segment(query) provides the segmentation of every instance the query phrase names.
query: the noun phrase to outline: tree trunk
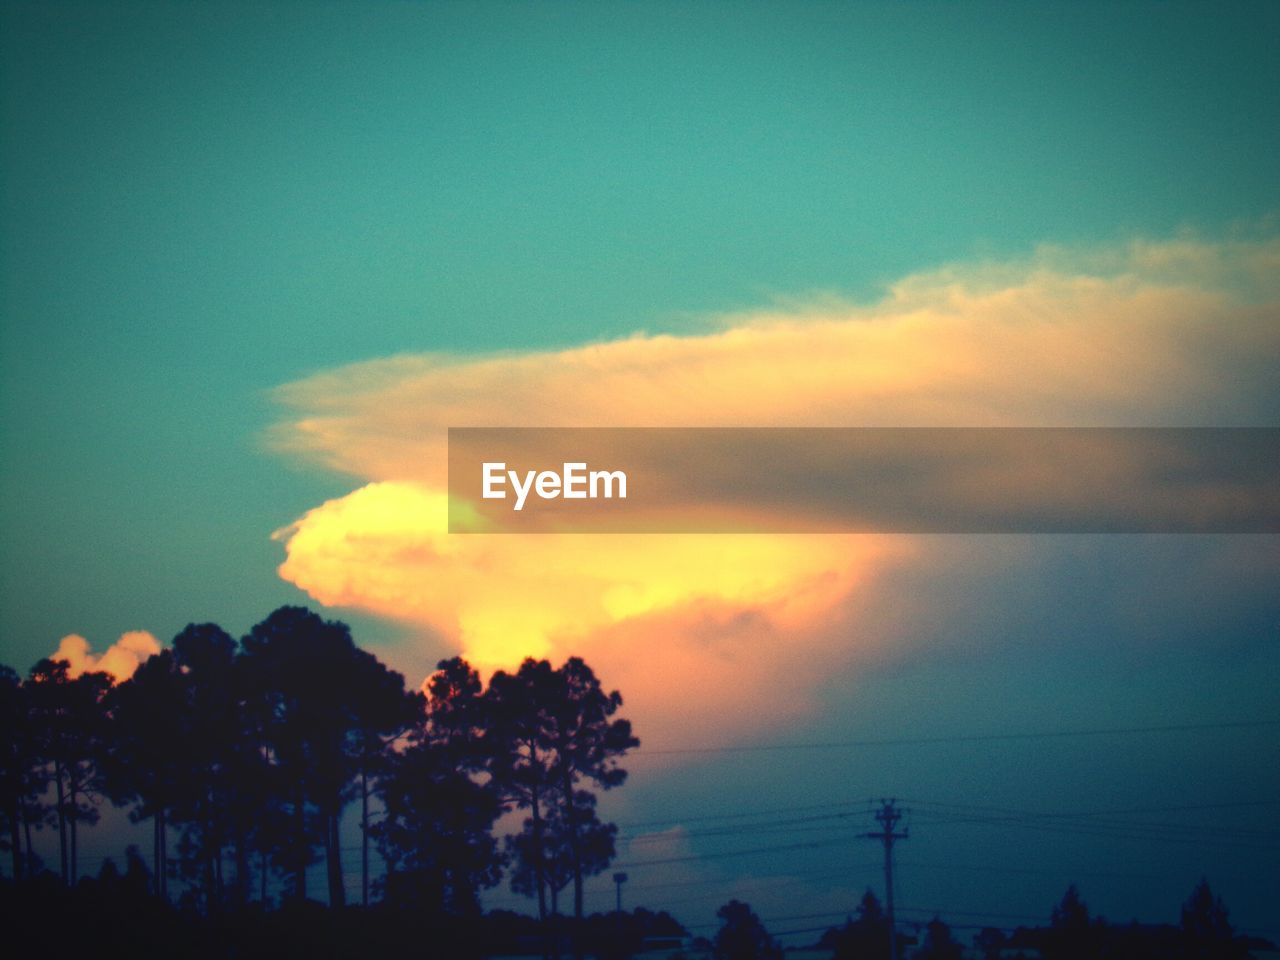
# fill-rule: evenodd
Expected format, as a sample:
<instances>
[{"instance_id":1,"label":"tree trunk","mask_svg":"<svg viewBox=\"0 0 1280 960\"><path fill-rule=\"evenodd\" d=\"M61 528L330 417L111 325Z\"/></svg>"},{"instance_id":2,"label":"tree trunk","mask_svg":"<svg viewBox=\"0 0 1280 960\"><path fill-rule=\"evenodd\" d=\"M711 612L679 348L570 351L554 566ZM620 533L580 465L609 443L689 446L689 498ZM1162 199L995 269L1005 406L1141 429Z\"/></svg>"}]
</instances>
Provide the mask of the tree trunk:
<instances>
[{"instance_id":1,"label":"tree trunk","mask_svg":"<svg viewBox=\"0 0 1280 960\"><path fill-rule=\"evenodd\" d=\"M550 931L548 948L550 960L560 960L562 944L562 923L559 910L559 888L549 882L550 896L550 913L549 917Z\"/></svg>"},{"instance_id":2,"label":"tree trunk","mask_svg":"<svg viewBox=\"0 0 1280 960\"><path fill-rule=\"evenodd\" d=\"M153 875L152 879L153 893L158 897L162 896L160 889L161 863L160 845L161 841L160 822L160 813L157 805L153 813Z\"/></svg>"},{"instance_id":3,"label":"tree trunk","mask_svg":"<svg viewBox=\"0 0 1280 960\"><path fill-rule=\"evenodd\" d=\"M551 937L547 920L546 883L544 864L544 830L540 807L540 799L536 784L530 788L531 814L535 846L534 861L535 883L537 894L540 925L543 931L543 955L546 960L550 960L552 953ZM536 759L536 751L531 749L532 756Z\"/></svg>"},{"instance_id":4,"label":"tree trunk","mask_svg":"<svg viewBox=\"0 0 1280 960\"><path fill-rule=\"evenodd\" d=\"M224 893L224 872L223 853L220 841L213 852L215 868L215 880L216 902L221 905Z\"/></svg>"},{"instance_id":5,"label":"tree trunk","mask_svg":"<svg viewBox=\"0 0 1280 960\"><path fill-rule=\"evenodd\" d=\"M294 839L295 848L294 853L296 858L294 884L294 895L300 901L305 901L307 897L307 848L305 818L305 802L300 793L295 802L295 827L296 831Z\"/></svg>"},{"instance_id":6,"label":"tree trunk","mask_svg":"<svg viewBox=\"0 0 1280 960\"><path fill-rule=\"evenodd\" d=\"M13 877L15 884L22 881L22 869L23 853L21 845L21 837L19 821L21 814L21 801L16 796L12 802L9 814Z\"/></svg>"},{"instance_id":7,"label":"tree trunk","mask_svg":"<svg viewBox=\"0 0 1280 960\"><path fill-rule=\"evenodd\" d=\"M369 797L367 781L367 734L366 736L366 757L361 769L361 856L362 906L367 908L369 904L369 810L368 801Z\"/></svg>"},{"instance_id":8,"label":"tree trunk","mask_svg":"<svg viewBox=\"0 0 1280 960\"><path fill-rule=\"evenodd\" d=\"M340 812L332 811L326 815L326 838L330 908L341 908L345 906L345 892L342 873L340 839Z\"/></svg>"},{"instance_id":9,"label":"tree trunk","mask_svg":"<svg viewBox=\"0 0 1280 960\"><path fill-rule=\"evenodd\" d=\"M73 790L71 794L71 805L69 809L70 845L70 885L74 886L78 880L78 820L77 793Z\"/></svg>"},{"instance_id":10,"label":"tree trunk","mask_svg":"<svg viewBox=\"0 0 1280 960\"><path fill-rule=\"evenodd\" d=\"M70 826L70 879L73 887L79 880L78 858L78 830L79 810L78 801L80 790L80 770L78 762L72 764L69 768L70 776L68 782L70 801L68 815Z\"/></svg>"},{"instance_id":11,"label":"tree trunk","mask_svg":"<svg viewBox=\"0 0 1280 960\"><path fill-rule=\"evenodd\" d=\"M23 814L24 826L24 832L27 862L27 876L34 876L36 871L35 854L32 840L31 819L25 809Z\"/></svg>"},{"instance_id":12,"label":"tree trunk","mask_svg":"<svg viewBox=\"0 0 1280 960\"><path fill-rule=\"evenodd\" d=\"M215 908L216 898L216 889L215 868L212 851L208 849L209 840L206 835L205 842L205 849L201 858L203 862L202 867L206 915L212 914Z\"/></svg>"},{"instance_id":13,"label":"tree trunk","mask_svg":"<svg viewBox=\"0 0 1280 960\"><path fill-rule=\"evenodd\" d=\"M562 771L561 789L565 806L565 821L568 828L569 842L574 889L574 914L575 922L572 941L574 957L578 960L583 960L583 951L581 941L581 931L583 915L583 891L581 857L573 792L573 778L569 767L565 765Z\"/></svg>"},{"instance_id":14,"label":"tree trunk","mask_svg":"<svg viewBox=\"0 0 1280 960\"><path fill-rule=\"evenodd\" d=\"M531 810L535 849L535 857L534 868L540 921L545 922L547 915L546 892L546 883L544 863L544 830L540 808L540 800L535 787L531 792Z\"/></svg>"},{"instance_id":15,"label":"tree trunk","mask_svg":"<svg viewBox=\"0 0 1280 960\"><path fill-rule=\"evenodd\" d=\"M61 880L64 886L68 885L69 871L68 854L67 817L65 794L65 788L61 764L55 763L55 779L56 785L59 837L60 865Z\"/></svg>"},{"instance_id":16,"label":"tree trunk","mask_svg":"<svg viewBox=\"0 0 1280 960\"><path fill-rule=\"evenodd\" d=\"M157 812L158 819L160 863L158 883L161 899L167 902L168 896L167 880L168 870L167 841L167 811L162 807Z\"/></svg>"},{"instance_id":17,"label":"tree trunk","mask_svg":"<svg viewBox=\"0 0 1280 960\"><path fill-rule=\"evenodd\" d=\"M569 833L569 845L574 887L574 915L576 920L581 921L583 917L583 881L580 846L578 834L577 813L573 795L573 782L571 772L565 767L562 777L562 791L565 804L565 818Z\"/></svg>"},{"instance_id":18,"label":"tree trunk","mask_svg":"<svg viewBox=\"0 0 1280 960\"><path fill-rule=\"evenodd\" d=\"M207 909L211 915L220 906L223 899L223 846L215 812L218 807L218 797L211 794L205 794L205 884Z\"/></svg>"},{"instance_id":19,"label":"tree trunk","mask_svg":"<svg viewBox=\"0 0 1280 960\"><path fill-rule=\"evenodd\" d=\"M235 852L235 901L237 905L242 907L248 902L251 879L250 874L249 853L245 833L241 809L234 820L235 836L234 840Z\"/></svg>"}]
</instances>

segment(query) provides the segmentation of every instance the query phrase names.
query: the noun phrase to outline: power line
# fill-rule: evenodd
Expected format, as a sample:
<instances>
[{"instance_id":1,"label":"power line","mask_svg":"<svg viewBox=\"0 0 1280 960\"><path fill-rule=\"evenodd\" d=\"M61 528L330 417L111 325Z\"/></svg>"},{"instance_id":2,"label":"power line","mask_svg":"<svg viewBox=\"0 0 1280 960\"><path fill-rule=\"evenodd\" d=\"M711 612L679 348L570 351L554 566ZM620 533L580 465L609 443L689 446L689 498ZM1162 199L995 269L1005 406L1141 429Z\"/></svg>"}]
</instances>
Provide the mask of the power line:
<instances>
[{"instance_id":1,"label":"power line","mask_svg":"<svg viewBox=\"0 0 1280 960\"><path fill-rule=\"evenodd\" d=\"M1003 815L1065 819L1148 813L1169 813L1280 805L1280 798L1244 801L1117 808L1075 812L1031 811L1000 807L912 799L904 801L914 808L936 807L965 812L972 811ZM851 808L844 813L831 813L830 817L847 817L870 812L874 807L870 800L858 801L840 801L686 817L678 816L660 820L615 824L622 830L633 830L662 826L674 828L690 823L773 816L778 814L801 813L818 810L840 810L846 807ZM736 827L717 828L729 832L735 829L746 830L755 825L745 824ZM687 836L694 835L691 830L680 835Z\"/></svg>"},{"instance_id":2,"label":"power line","mask_svg":"<svg viewBox=\"0 0 1280 960\"><path fill-rule=\"evenodd\" d=\"M1213 825L1110 819L1109 814L1137 812L1166 813L1280 805L1280 799L1210 804L1151 806L1116 810L1097 810L1073 814L912 800L912 804L926 808L914 814L918 821L932 825L1014 826L1048 832L1140 841L1169 841L1211 847L1269 847L1280 840L1280 832L1239 828L1226 831ZM837 804L831 813L760 822L729 824L679 833L680 839L691 838L747 836L758 837L770 834L797 834L823 830L831 840L844 838L846 826L832 821L847 821L872 809L865 804L858 809L841 809L845 804ZM664 834L643 834L627 839L633 850L638 846L666 841L670 835ZM956 814L935 812L930 806L960 811ZM814 809L815 805L805 805L804 810ZM739 819L742 814L726 814Z\"/></svg>"},{"instance_id":3,"label":"power line","mask_svg":"<svg viewBox=\"0 0 1280 960\"><path fill-rule=\"evenodd\" d=\"M921 822L931 825L976 824L1030 829L1047 833L1141 842L1180 843L1224 849L1272 849L1280 845L1280 839L1272 835L1258 835L1240 834L1223 836L1227 831L1217 831L1210 827L1187 825L1179 827L1154 825L1106 823L1099 824L1050 822L1032 819L1022 820L1015 818L970 818L939 820L924 818Z\"/></svg>"},{"instance_id":4,"label":"power line","mask_svg":"<svg viewBox=\"0 0 1280 960\"><path fill-rule=\"evenodd\" d=\"M1073 812L1054 812L1024 811L1008 808L969 804L950 803L941 801L913 800L904 801L917 807L928 806L1011 814L1025 813L1043 816L1062 817L1084 817L1118 815L1141 813L1163 813L1223 809L1227 808L1265 806L1280 804L1280 798L1195 804L1188 804L1099 809Z\"/></svg>"},{"instance_id":5,"label":"power line","mask_svg":"<svg viewBox=\"0 0 1280 960\"><path fill-rule=\"evenodd\" d=\"M657 897L647 895L645 906L651 909L677 909L685 904L731 897L755 896L755 892L748 892L741 889L744 885L741 878L722 876L691 881L643 884L631 887L632 892L659 893ZM783 879L768 877L750 878L759 884L767 884L767 889L757 892L771 894L778 890L787 889L801 884L849 878L854 871L869 871L881 865L876 862L856 864L838 872L826 871L790 874ZM502 891L485 893L486 902L496 899L504 903L524 903L530 900L529 896ZM690 888L689 887L717 887L713 892L690 895L673 893L670 899L661 898L661 891ZM602 886L591 892L603 896L606 891Z\"/></svg>"},{"instance_id":6,"label":"power line","mask_svg":"<svg viewBox=\"0 0 1280 960\"><path fill-rule=\"evenodd\" d=\"M760 832L776 832L780 829L793 828L797 825L812 824L824 824L834 820L846 820L856 816L863 816L869 811L865 808L860 810L826 814L768 822L708 828L704 830L682 831L680 837L707 837L733 835L749 830ZM670 834L663 832L636 835L628 840L632 844L661 842L670 838ZM800 826L801 830L814 828ZM792 829L786 829L785 832L792 832Z\"/></svg>"},{"instance_id":7,"label":"power line","mask_svg":"<svg viewBox=\"0 0 1280 960\"><path fill-rule=\"evenodd\" d=\"M667 858L621 862L614 865L620 868L631 868L737 857L772 852L829 847L830 840L754 848L743 850L727 851L697 855L689 855Z\"/></svg>"},{"instance_id":8,"label":"power line","mask_svg":"<svg viewBox=\"0 0 1280 960\"><path fill-rule=\"evenodd\" d=\"M1280 719L1250 720L1087 729L922 737L866 739L796 743L739 745L657 749L640 748L628 758L637 759L654 756L708 754L724 754L796 750L835 749L1001 742L1066 738L1176 733L1213 730L1258 728L1280 726Z\"/></svg>"},{"instance_id":9,"label":"power line","mask_svg":"<svg viewBox=\"0 0 1280 960\"><path fill-rule=\"evenodd\" d=\"M690 817L617 824L620 829L633 829L665 825L679 826L688 823L727 819L737 819L768 816L784 813L796 813L859 804L861 809L871 809L871 803L868 799L858 801L838 801L822 803L719 814L701 815Z\"/></svg>"},{"instance_id":10,"label":"power line","mask_svg":"<svg viewBox=\"0 0 1280 960\"><path fill-rule=\"evenodd\" d=\"M1144 880L1155 881L1167 879L1162 875L1066 869L985 866L948 863L934 863L915 861L906 861L901 866L917 869L952 871L970 873L996 873L1018 875L1061 877L1067 876L1109 879Z\"/></svg>"},{"instance_id":11,"label":"power line","mask_svg":"<svg viewBox=\"0 0 1280 960\"><path fill-rule=\"evenodd\" d=\"M922 821L934 825L964 824L969 823L1021 827L1049 832L1141 841L1177 842L1222 847L1271 847L1280 842L1280 831L1178 822L1134 820L1125 818L1133 813L1171 813L1280 805L1280 800L1255 800L1208 804L1191 804L1083 811L1073 813L1017 810L1008 808L926 801L914 802L923 809L918 815Z\"/></svg>"}]
</instances>

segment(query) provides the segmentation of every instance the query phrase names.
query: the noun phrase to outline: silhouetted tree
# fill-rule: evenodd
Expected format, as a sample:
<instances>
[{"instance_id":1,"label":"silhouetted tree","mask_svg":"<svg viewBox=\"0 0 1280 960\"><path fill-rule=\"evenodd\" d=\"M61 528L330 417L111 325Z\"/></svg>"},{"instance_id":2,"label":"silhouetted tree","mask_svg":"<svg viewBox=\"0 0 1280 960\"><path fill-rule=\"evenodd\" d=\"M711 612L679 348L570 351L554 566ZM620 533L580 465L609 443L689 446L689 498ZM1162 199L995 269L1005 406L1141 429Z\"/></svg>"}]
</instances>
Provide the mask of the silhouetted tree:
<instances>
[{"instance_id":1,"label":"silhouetted tree","mask_svg":"<svg viewBox=\"0 0 1280 960\"><path fill-rule=\"evenodd\" d=\"M580 866L583 874L593 875L604 870L615 855L616 825L601 822L595 812L596 797L588 791L577 791L574 833L571 837L562 806L552 807L544 821L541 843L535 835L531 818L526 818L521 834L507 838L507 849L514 862L510 885L515 892L531 896L536 895L537 867L541 866L544 878L551 897L551 914L559 912L559 893L574 880L576 868Z\"/></svg>"},{"instance_id":2,"label":"silhouetted tree","mask_svg":"<svg viewBox=\"0 0 1280 960\"><path fill-rule=\"evenodd\" d=\"M1206 879L1202 879L1181 909L1181 925L1185 955L1196 960L1234 960L1247 954L1247 950L1236 941L1224 902L1213 894Z\"/></svg>"},{"instance_id":3,"label":"silhouetted tree","mask_svg":"<svg viewBox=\"0 0 1280 960\"><path fill-rule=\"evenodd\" d=\"M952 936L949 926L936 916L926 926L925 940L914 956L918 960L960 960L963 956L963 948Z\"/></svg>"},{"instance_id":4,"label":"silhouetted tree","mask_svg":"<svg viewBox=\"0 0 1280 960\"><path fill-rule=\"evenodd\" d=\"M380 782L380 794L386 811L383 820L374 828L388 870L383 885L385 899L398 905L412 904L426 911L456 915L473 915L479 912L478 892L499 882L503 860L490 830L503 809L496 792L456 767L445 750L432 743L419 743L390 758L390 769Z\"/></svg>"},{"instance_id":5,"label":"silhouetted tree","mask_svg":"<svg viewBox=\"0 0 1280 960\"><path fill-rule=\"evenodd\" d=\"M191 771L188 750L189 715L184 680L171 650L164 650L141 663L132 677L111 689L106 700L111 717L110 742L102 757L104 787L115 803L133 803L129 818L134 822L152 819L155 894L167 898L167 825L172 809Z\"/></svg>"},{"instance_id":6,"label":"silhouetted tree","mask_svg":"<svg viewBox=\"0 0 1280 960\"><path fill-rule=\"evenodd\" d=\"M833 960L880 960L889 956L887 917L877 897L869 888L864 894L859 907L857 920L850 920L842 927L828 930L820 940L820 946L833 950Z\"/></svg>"},{"instance_id":7,"label":"silhouetted tree","mask_svg":"<svg viewBox=\"0 0 1280 960\"><path fill-rule=\"evenodd\" d=\"M73 884L78 878L78 827L81 822L91 824L97 822L99 815L96 803L99 798L99 759L106 725L105 696L112 682L105 673L87 672L75 678L70 678L68 662L43 658L32 669L26 684L27 702L33 735L33 753L54 789L55 803L51 819L58 826L61 875L64 884Z\"/></svg>"},{"instance_id":8,"label":"silhouetted tree","mask_svg":"<svg viewBox=\"0 0 1280 960\"><path fill-rule=\"evenodd\" d=\"M547 872L545 858L545 810L554 793L554 753L550 716L556 691L554 673L549 662L526 659L516 674L499 671L494 674L485 695L485 710L490 725L486 736L492 777L504 800L530 812L528 832L530 837L524 857L533 875L533 888L536 892L539 920L547 919Z\"/></svg>"},{"instance_id":9,"label":"silhouetted tree","mask_svg":"<svg viewBox=\"0 0 1280 960\"><path fill-rule=\"evenodd\" d=\"M1090 920L1087 905L1083 902L1075 885L1073 884L1068 887L1061 902L1054 908L1051 918L1051 926L1055 929L1066 931L1078 932L1089 929Z\"/></svg>"},{"instance_id":10,"label":"silhouetted tree","mask_svg":"<svg viewBox=\"0 0 1280 960\"><path fill-rule=\"evenodd\" d=\"M485 700L492 726L489 736L492 774L507 799L530 813L526 839L520 842L522 861L531 873L541 919L547 917L548 846L553 842L551 820L556 819L554 843L564 845L574 886L574 916L581 922L583 878L606 867L612 856L599 857L601 836L584 817L588 806L579 797L581 783L609 789L624 782L627 772L618 766L618 759L638 743L627 720L612 718L623 701L616 691L606 694L591 669L580 658L572 657L557 671L545 660L526 659L515 675L500 671L492 677Z\"/></svg>"},{"instance_id":11,"label":"silhouetted tree","mask_svg":"<svg viewBox=\"0 0 1280 960\"><path fill-rule=\"evenodd\" d=\"M24 855L23 841L24 831L29 836L32 815L37 808L35 802L39 789L39 779L36 775L31 726L29 721L26 692L17 673L9 667L0 665L0 820L5 825L0 834L0 848L11 852L13 877L16 882L22 880L29 864L30 850Z\"/></svg>"},{"instance_id":12,"label":"silhouetted tree","mask_svg":"<svg viewBox=\"0 0 1280 960\"><path fill-rule=\"evenodd\" d=\"M1074 884L1068 887L1061 902L1053 909L1049 931L1044 940L1042 952L1047 960L1069 960L1090 955L1096 951L1097 941L1087 907Z\"/></svg>"},{"instance_id":13,"label":"silhouetted tree","mask_svg":"<svg viewBox=\"0 0 1280 960\"><path fill-rule=\"evenodd\" d=\"M428 724L419 728L420 735L448 751L460 768L491 774L490 761L494 748L491 738L491 729L494 725L490 712L491 704L485 697L479 674L460 656L438 662L436 671L425 683L428 697L422 704Z\"/></svg>"},{"instance_id":14,"label":"silhouetted tree","mask_svg":"<svg viewBox=\"0 0 1280 960\"><path fill-rule=\"evenodd\" d=\"M974 937L974 945L982 954L984 960L997 960L1006 944L1008 939L1002 930L992 927L985 927Z\"/></svg>"},{"instance_id":15,"label":"silhouetted tree","mask_svg":"<svg viewBox=\"0 0 1280 960\"><path fill-rule=\"evenodd\" d=\"M387 668L371 655L359 651L359 667L354 674L350 695L353 723L353 753L358 775L357 787L360 803L361 855L361 903L368 907L370 888L370 868L369 851L372 838L369 803L375 792L379 777L395 769L395 754L389 749L408 731L421 727L423 719L423 697L419 693L406 693L403 675Z\"/></svg>"},{"instance_id":16,"label":"silhouetted tree","mask_svg":"<svg viewBox=\"0 0 1280 960\"><path fill-rule=\"evenodd\" d=\"M184 681L184 694L188 719L185 752L190 767L177 811L183 830L183 874L200 892L204 909L213 910L228 897L238 904L247 902L252 881L251 853L264 841L261 825L272 802L265 788L272 783L260 743L260 719L254 714L252 691L246 683L246 665L240 656L240 645L218 625L189 623L173 640L173 653ZM229 859L235 870L230 884L224 879L224 862Z\"/></svg>"},{"instance_id":17,"label":"silhouetted tree","mask_svg":"<svg viewBox=\"0 0 1280 960\"><path fill-rule=\"evenodd\" d=\"M271 759L279 775L290 817L281 848L282 862L294 875L294 896L306 898L306 867L313 859L317 839L325 854L330 905L344 905L339 828L342 810L351 797L349 787L357 769L362 725L358 710L367 697L362 687L376 678L380 663L353 645L348 626L338 621L325 621L304 607L281 607L255 626L242 642L252 685L250 696L257 699L265 719L263 729Z\"/></svg>"},{"instance_id":18,"label":"silhouetted tree","mask_svg":"<svg viewBox=\"0 0 1280 960\"><path fill-rule=\"evenodd\" d=\"M353 645L348 628L299 607L276 610L238 643L215 624L187 625L168 648L141 663L130 679L113 687L105 673L72 677L65 661L42 660L25 681L0 666L0 848L12 851L15 878L37 863L29 831L48 824L58 828L62 886L49 873L19 887L21 898L6 900L6 916L20 917L35 903L40 917L79 916L100 927L153 884L154 894L138 943L152 952L172 947L190 955L224 956L227 943L264 944L305 927L310 951L347 953L407 942L419 915L430 916L437 945L453 956L483 953L480 894L499 882L506 860L493 833L495 821L513 805L528 812L524 834L512 840L518 887L554 896L573 883L577 921L560 927L573 935L575 951L622 956L663 919L643 912L582 918L582 879L605 869L615 855L616 828L597 817L597 793L624 782L619 759L638 743L627 721L615 717L622 697L605 691L584 661L573 657L559 669L531 658L514 674L500 673L486 691L475 671L461 657L441 662L422 693L405 693L403 677ZM344 903L338 827L345 805L361 798L362 889L369 891L368 838L376 838L388 868L380 889L389 905L414 908L343 915L306 902L285 901L277 912L221 909L247 904L256 853L265 905L269 869L291 876L293 899L306 901L306 868L324 848L331 907ZM124 873L107 860L96 877L79 877L77 824L96 821L100 791L153 825L153 874L132 847ZM183 880L177 906L166 903L170 876ZM519 937L550 932L530 919ZM369 800L381 801L381 821L374 825ZM88 925L74 945L91 950ZM377 917L387 925L367 928L360 916ZM745 928L733 913L730 940Z\"/></svg>"},{"instance_id":19,"label":"silhouetted tree","mask_svg":"<svg viewBox=\"0 0 1280 960\"><path fill-rule=\"evenodd\" d=\"M401 685L399 709L384 714L384 732L402 731L407 748L383 754L377 788L386 814L374 829L389 870L383 885L385 898L394 903L416 902L419 906L456 916L479 913L478 892L499 883L503 859L492 833L493 823L504 810L503 800L488 770L483 737L485 722L479 676L461 657L442 662L427 684L429 696L405 695Z\"/></svg>"},{"instance_id":20,"label":"silhouetted tree","mask_svg":"<svg viewBox=\"0 0 1280 960\"><path fill-rule=\"evenodd\" d=\"M606 856L602 829L591 830L591 822L583 818L595 807L594 797L587 805L579 796L578 783L584 781L606 790L624 783L627 773L618 764L618 758L639 744L627 719L611 719L622 704L622 698L618 690L606 694L590 667L580 658L571 656L557 673L559 692L553 712L552 742L556 751L555 770L559 781L558 801L566 832L574 878L574 914L580 921L583 914L583 877L605 870L613 855L612 834L608 834Z\"/></svg>"},{"instance_id":21,"label":"silhouetted tree","mask_svg":"<svg viewBox=\"0 0 1280 960\"><path fill-rule=\"evenodd\" d=\"M545 819L537 826L532 818L524 818L521 833L505 837L505 849L513 868L510 875L511 889L516 893L531 897L540 897L550 895L550 914L558 913L559 894L573 879L567 852L564 848L561 835Z\"/></svg>"},{"instance_id":22,"label":"silhouetted tree","mask_svg":"<svg viewBox=\"0 0 1280 960\"><path fill-rule=\"evenodd\" d=\"M344 761L345 724L340 711L332 707L341 700L343 653L351 648L350 636L344 624L327 623L306 608L281 607L255 626L242 641L250 702L261 719L260 728L271 764L278 799L286 815L277 822L282 831L275 845L282 867L293 874L293 897L305 901L307 894L306 869L315 859L315 848L322 844L333 861L340 855L332 841L331 821L341 806L347 771ZM330 903L342 903L341 884L330 890ZM336 863L331 863L329 873L333 877Z\"/></svg>"},{"instance_id":23,"label":"silhouetted tree","mask_svg":"<svg viewBox=\"0 0 1280 960\"><path fill-rule=\"evenodd\" d=\"M783 950L769 935L757 916L748 905L736 900L731 900L716 912L722 924L713 941L713 954L716 960L783 960Z\"/></svg>"}]
</instances>

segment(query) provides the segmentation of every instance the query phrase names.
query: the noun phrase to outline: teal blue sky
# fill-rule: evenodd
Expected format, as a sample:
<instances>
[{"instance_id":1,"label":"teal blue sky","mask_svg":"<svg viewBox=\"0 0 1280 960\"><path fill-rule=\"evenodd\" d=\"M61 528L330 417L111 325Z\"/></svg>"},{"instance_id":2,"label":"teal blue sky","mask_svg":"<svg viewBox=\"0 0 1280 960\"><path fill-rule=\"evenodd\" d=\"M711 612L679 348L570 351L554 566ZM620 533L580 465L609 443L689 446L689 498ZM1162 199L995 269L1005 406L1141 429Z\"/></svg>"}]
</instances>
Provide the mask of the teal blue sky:
<instances>
[{"instance_id":1,"label":"teal blue sky","mask_svg":"<svg viewBox=\"0 0 1280 960\"><path fill-rule=\"evenodd\" d=\"M281 603L312 601L274 573L284 554L269 534L357 483L268 452L262 435L278 416L269 391L320 369L407 352L524 350L698 327L706 317L827 293L870 300L895 278L950 262L1020 257L1044 242L1085 248L1189 230L1210 237L1273 229L1280 209L1280 5L1272 3L3 3L0 20L0 660L23 671L73 631L104 647L125 630L146 629L167 640L189 621L216 621L238 635ZM1027 676L1067 675L1088 683L1094 648L1051 645L1047 665L1008 642L1005 672L959 669L973 680L938 708L950 726L981 716L963 697L1013 699L1022 718L1054 723L1023 702ZM1152 675L1140 702L1232 711L1193 681L1212 672L1188 658ZM1241 710L1264 710L1277 654L1243 642ZM1275 619L1275 599L1250 585L1227 620L1240 637ZM876 733L920 719L890 681ZM350 614L362 641L394 649L402 627ZM1146 667L1131 662L1099 683L1108 699L1145 680ZM1277 784L1239 757L1233 769L1252 796L1277 795ZM656 810L693 794L636 788ZM395 665L429 667L432 651L412 650ZM817 738L841 736L839 709ZM945 662L916 681L945 684Z\"/></svg>"},{"instance_id":2,"label":"teal blue sky","mask_svg":"<svg viewBox=\"0 0 1280 960\"><path fill-rule=\"evenodd\" d=\"M36 4L6 3L3 13L3 294L3 643L22 662L72 629L102 638L138 624L167 634L195 616L249 625L262 609L293 595L271 575L279 550L265 535L344 485L264 456L257 436L273 415L265 391L315 369L404 351L520 349L681 327L689 317L821 290L868 296L890 279L949 260L1023 252L1042 242L1084 243L1256 222L1280 207L1277 12L1275 5L1015 4Z\"/></svg>"}]
</instances>

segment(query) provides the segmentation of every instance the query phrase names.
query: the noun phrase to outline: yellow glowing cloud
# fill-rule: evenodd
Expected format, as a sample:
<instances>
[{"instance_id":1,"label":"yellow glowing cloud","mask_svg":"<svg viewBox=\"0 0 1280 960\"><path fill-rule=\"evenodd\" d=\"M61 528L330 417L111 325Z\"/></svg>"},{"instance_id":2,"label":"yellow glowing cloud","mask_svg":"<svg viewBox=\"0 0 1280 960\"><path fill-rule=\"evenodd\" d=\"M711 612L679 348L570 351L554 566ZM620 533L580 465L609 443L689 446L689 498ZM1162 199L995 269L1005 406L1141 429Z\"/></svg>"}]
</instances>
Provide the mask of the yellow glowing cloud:
<instances>
[{"instance_id":1,"label":"yellow glowing cloud","mask_svg":"<svg viewBox=\"0 0 1280 960\"><path fill-rule=\"evenodd\" d=\"M68 662L69 675L74 678L86 672L104 672L110 675L117 684L129 679L141 663L151 656L160 652L161 647L158 641L149 631L126 631L119 639L100 655L93 654L88 640L77 634L67 635L60 640L58 648L50 659Z\"/></svg>"},{"instance_id":2,"label":"yellow glowing cloud","mask_svg":"<svg viewBox=\"0 0 1280 960\"><path fill-rule=\"evenodd\" d=\"M296 412L272 432L276 446L369 482L347 496L320 505L277 534L287 553L280 575L327 605L352 607L430 627L483 667L512 666L524 655L584 655L643 718L646 733L677 741L740 732L744 713L765 724L804 713L825 676L901 641L889 626L859 624L854 597L881 589L884 574L919 557L920 543L902 538L815 536L450 536L445 533L445 429L450 426L725 426L1266 425L1280 343L1280 242L1211 244L1185 238L1081 254L1047 249L1026 262L947 269L902 280L878 304L823 303L716 318L697 334L643 336L552 352L472 357L404 356L329 371L279 389L279 399Z\"/></svg>"},{"instance_id":3,"label":"yellow glowing cloud","mask_svg":"<svg viewBox=\"0 0 1280 960\"><path fill-rule=\"evenodd\" d=\"M825 537L568 535L467 537L446 534L446 496L408 483L372 483L345 497L322 504L276 536L285 541L288 556L279 573L326 605L360 607L382 615L429 624L457 637L467 657L485 668L511 666L524 656L560 655L590 644L599 631L639 617L673 611L697 601L729 608L762 610L779 629L795 630L826 610L856 584L870 562L903 550L882 539Z\"/></svg>"}]
</instances>

